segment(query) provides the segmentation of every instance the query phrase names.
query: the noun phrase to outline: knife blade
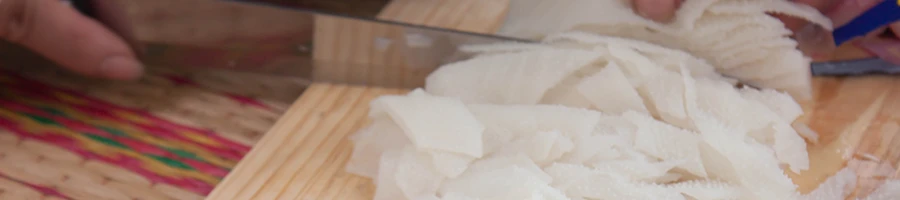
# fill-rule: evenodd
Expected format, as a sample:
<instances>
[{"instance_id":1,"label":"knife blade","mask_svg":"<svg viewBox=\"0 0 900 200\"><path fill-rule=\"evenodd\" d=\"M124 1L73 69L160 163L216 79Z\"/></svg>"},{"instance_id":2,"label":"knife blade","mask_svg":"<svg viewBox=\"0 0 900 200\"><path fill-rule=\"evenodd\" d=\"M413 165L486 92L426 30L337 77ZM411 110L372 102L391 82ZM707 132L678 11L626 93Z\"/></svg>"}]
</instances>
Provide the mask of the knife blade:
<instances>
[{"instance_id":1,"label":"knife blade","mask_svg":"<svg viewBox=\"0 0 900 200\"><path fill-rule=\"evenodd\" d=\"M815 62L810 64L812 76L854 76L878 74L900 74L900 65L895 62L890 62L886 59L873 56L874 57L851 60L842 60L823 62ZM366 13L376 12L390 1L385 0L377 1L368 1L369 5L364 7L342 8L331 6L317 5L314 3L310 5L289 0L236 0L239 1L246 1L263 2L280 6L290 7L303 6L309 6L320 12L333 13L337 13L356 16L364 18L376 18L376 16L363 14ZM887 17L885 12L879 12L873 9L866 12L869 16L862 16L847 24L836 29L833 33L839 36L841 32L854 31L861 31L868 32L869 29L859 28L859 26L871 25L871 23L880 23L892 21L896 18L896 14L892 15L894 17ZM890 9L896 9L896 4L890 3ZM835 42L839 42L836 38ZM800 43L805 43L801 40ZM361 12L358 10L365 10ZM796 37L800 39L804 38Z\"/></svg>"},{"instance_id":2,"label":"knife blade","mask_svg":"<svg viewBox=\"0 0 900 200\"><path fill-rule=\"evenodd\" d=\"M202 70L213 69L232 70L300 78L316 82L328 82L409 88L423 86L425 76L443 64L465 59L471 56L458 51L460 45L506 42L522 42L529 43L534 41L491 35L465 32L396 22L319 12L311 10L244 1L196 0L69 0L70 5L84 14L101 22L128 42L147 66Z\"/></svg>"},{"instance_id":3,"label":"knife blade","mask_svg":"<svg viewBox=\"0 0 900 200\"><path fill-rule=\"evenodd\" d=\"M85 14L96 19L117 33L128 42L148 66L169 67L184 69L223 69L301 78L309 81L343 83L405 88L422 87L426 76L443 64L472 57L457 50L460 45L509 42L534 43L532 40L458 31L377 19L323 12L287 6L247 1L198 0L70 0L73 7ZM851 62L833 63L815 63L811 66L813 75L828 76L855 75L866 73L898 73L898 66L885 64L874 58Z\"/></svg>"}]
</instances>

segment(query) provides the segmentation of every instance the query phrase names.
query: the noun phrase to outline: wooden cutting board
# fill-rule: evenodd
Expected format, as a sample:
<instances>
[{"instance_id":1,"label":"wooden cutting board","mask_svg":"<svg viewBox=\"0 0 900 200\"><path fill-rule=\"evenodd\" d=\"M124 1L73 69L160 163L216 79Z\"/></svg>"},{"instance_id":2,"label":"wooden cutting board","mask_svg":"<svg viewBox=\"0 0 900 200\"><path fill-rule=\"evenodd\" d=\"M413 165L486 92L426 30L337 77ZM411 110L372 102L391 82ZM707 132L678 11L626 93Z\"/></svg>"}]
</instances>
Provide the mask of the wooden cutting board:
<instances>
[{"instance_id":1,"label":"wooden cutting board","mask_svg":"<svg viewBox=\"0 0 900 200\"><path fill-rule=\"evenodd\" d=\"M800 120L808 125L820 135L819 143L808 145L812 169L799 175L791 175L802 190L813 190L819 183L844 166L847 159L872 160L877 162L861 166L850 166L862 177L876 175L871 178L862 178L858 184L858 191L865 194L888 178L896 179L900 178L900 171L896 170L900 160L900 100L900 78L893 76L867 76L847 78L828 78L820 77L814 78L814 100L802 103L805 114ZM892 173L882 174L875 163L890 166Z\"/></svg>"},{"instance_id":2,"label":"wooden cutting board","mask_svg":"<svg viewBox=\"0 0 900 200\"><path fill-rule=\"evenodd\" d=\"M380 95L405 93L405 90L341 85L313 84L304 93L266 134L206 199L211 200L283 199L288 200L366 200L372 198L374 187L369 180L346 173L344 167L352 151L352 145L346 137L367 124L368 102ZM325 43L330 45L316 45L312 56L325 60L338 58L354 62L372 63L378 66L397 66L390 69L360 69L328 68L314 72L316 77L328 77L332 80L346 79L359 80L364 77L371 82L386 81L389 86L421 85L427 73L398 73L403 74L416 74L409 77L385 78L397 70L414 70L405 67L403 58L395 57L397 49L379 47L373 41L379 38L397 38L396 33L401 31L375 25L363 25L336 18L322 17L315 20L328 26L317 26L314 37L317 44ZM382 19L482 33L495 32L500 26L507 11L509 0L394 0L381 11L378 17ZM356 34L354 41L334 41L327 35ZM376 60L379 58L397 58L385 60Z\"/></svg>"},{"instance_id":3,"label":"wooden cutting board","mask_svg":"<svg viewBox=\"0 0 900 200\"><path fill-rule=\"evenodd\" d=\"M316 199L367 200L372 198L374 187L371 181L345 172L344 167L352 152L352 144L346 137L368 124L367 115L369 101L380 95L405 93L405 90L330 84L314 84L289 109L254 148L218 186L207 198L211 200L230 199L238 200L253 199ZM810 170L799 175L791 174L803 192L814 189L819 183L846 165L846 158L865 158L894 166L900 161L900 137L896 137L900 132L900 78L880 76L849 78L814 78L815 96L814 101L802 103L807 113L801 120L808 123L820 136L818 143L809 145L812 166ZM485 32L494 31L502 21L508 0L394 0L379 16L386 18L404 20L415 23ZM883 181L883 177L869 178L857 185L867 188L876 187ZM862 175L871 174L877 169L871 165L855 165L854 169ZM361 76L345 69L336 69L330 72L336 76ZM343 56L340 51L329 50L316 56ZM900 177L899 171L892 171L891 177ZM352 59L366 59L366 57L348 56ZM417 83L406 82L399 85ZM360 46L365 43L352 43ZM870 189L859 190L864 193Z\"/></svg>"}]
</instances>

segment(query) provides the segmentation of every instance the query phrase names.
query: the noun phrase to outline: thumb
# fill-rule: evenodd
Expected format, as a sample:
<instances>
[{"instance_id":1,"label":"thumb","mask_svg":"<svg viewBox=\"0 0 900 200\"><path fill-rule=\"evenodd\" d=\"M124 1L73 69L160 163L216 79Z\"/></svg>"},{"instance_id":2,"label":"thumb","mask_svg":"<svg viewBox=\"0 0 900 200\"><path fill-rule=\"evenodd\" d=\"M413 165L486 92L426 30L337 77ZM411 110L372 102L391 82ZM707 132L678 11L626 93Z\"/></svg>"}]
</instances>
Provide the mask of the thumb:
<instances>
[{"instance_id":1,"label":"thumb","mask_svg":"<svg viewBox=\"0 0 900 200\"><path fill-rule=\"evenodd\" d=\"M121 39L96 21L82 15L58 0L0 0L0 38L22 45L71 70L85 75L116 79L135 79L141 75L143 68L128 45Z\"/></svg>"}]
</instances>

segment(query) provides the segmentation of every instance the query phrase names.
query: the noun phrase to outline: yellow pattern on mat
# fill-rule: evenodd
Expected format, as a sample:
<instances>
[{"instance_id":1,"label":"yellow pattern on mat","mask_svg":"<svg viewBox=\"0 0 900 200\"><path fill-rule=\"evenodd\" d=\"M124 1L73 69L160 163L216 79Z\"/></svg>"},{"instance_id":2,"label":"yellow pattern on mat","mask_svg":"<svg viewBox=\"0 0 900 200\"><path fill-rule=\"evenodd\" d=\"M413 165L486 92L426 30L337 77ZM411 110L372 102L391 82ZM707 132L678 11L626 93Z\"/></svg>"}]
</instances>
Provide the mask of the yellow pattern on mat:
<instances>
[{"instance_id":1,"label":"yellow pattern on mat","mask_svg":"<svg viewBox=\"0 0 900 200\"><path fill-rule=\"evenodd\" d=\"M60 197L45 193L28 186L24 183L39 185L46 188L53 188L65 197L81 200L108 199L112 200L123 199L177 199L182 200L203 199L203 196L162 184L153 184L142 176L116 166L92 160L87 160L69 151L48 143L32 140L23 140L12 134L0 129L0 171L7 177L0 177L0 189L4 189L0 195L0 199L61 199Z\"/></svg>"},{"instance_id":2,"label":"yellow pattern on mat","mask_svg":"<svg viewBox=\"0 0 900 200\"><path fill-rule=\"evenodd\" d=\"M57 134L62 134L74 139L81 144L85 145L85 149L97 154L106 156L125 155L139 160L145 168L159 175L172 178L179 177L188 177L201 180L209 184L215 185L219 182L219 178L198 171L188 170L174 169L153 159L147 157L140 153L130 150L112 147L90 139L85 135L77 132L71 129L67 129L62 127L52 127L44 126L14 113L0 109L0 117L7 118L18 119L20 123L26 131L33 133L46 133L51 132ZM220 158L213 156L212 158Z\"/></svg>"},{"instance_id":3,"label":"yellow pattern on mat","mask_svg":"<svg viewBox=\"0 0 900 200\"><path fill-rule=\"evenodd\" d=\"M21 109L48 108L64 117L59 120L72 120L76 123L117 130L120 137L129 137L134 142L169 149L179 150L207 163L227 171L237 163L237 158L228 159L197 145L205 145L211 148L227 148L203 133L184 129L179 133L183 140L171 140L154 136L135 126L139 124L154 124L145 116L113 110L101 110L110 115L111 119L97 117L69 105L90 105L89 100L66 93L42 90L50 98L55 98L58 102L32 95L20 95L21 87L31 87L19 78L10 79L11 73L0 77L0 101L25 107L0 107L0 121L13 122L18 134L0 127L0 189L12 187L26 187L20 192L0 191L0 199L33 199L36 190L38 199L52 199L57 198L77 200L128 199L167 199L188 200L203 199L206 194L202 189L188 189L181 185L160 182L157 178L170 178L174 180L195 180L191 184L203 184L210 189L220 182L224 173L209 173L162 164L162 160L151 160L146 153L104 144L64 125L38 124L37 119L26 118ZM127 108L146 111L157 117L199 129L212 130L218 135L241 144L252 145L270 127L293 98L288 95L298 96L305 86L291 80L277 81L254 75L230 74L215 72L198 74L170 71L153 71L144 79L138 82L113 82L93 80L45 66L35 66L15 71L22 77L54 87L62 88ZM264 109L258 106L242 105L224 94L252 95L271 109ZM139 166L143 172L106 161L84 157L85 153L113 159L133 158L132 167ZM70 139L79 147L64 147L46 141L23 137L43 137L53 135ZM211 87L205 84L236 85L222 80L239 80L244 84L256 84L254 80L263 80L274 87L260 85L225 88ZM192 85L181 85L166 76L179 76L195 83ZM260 92L272 92L272 96ZM73 148L83 152L73 152Z\"/></svg>"}]
</instances>

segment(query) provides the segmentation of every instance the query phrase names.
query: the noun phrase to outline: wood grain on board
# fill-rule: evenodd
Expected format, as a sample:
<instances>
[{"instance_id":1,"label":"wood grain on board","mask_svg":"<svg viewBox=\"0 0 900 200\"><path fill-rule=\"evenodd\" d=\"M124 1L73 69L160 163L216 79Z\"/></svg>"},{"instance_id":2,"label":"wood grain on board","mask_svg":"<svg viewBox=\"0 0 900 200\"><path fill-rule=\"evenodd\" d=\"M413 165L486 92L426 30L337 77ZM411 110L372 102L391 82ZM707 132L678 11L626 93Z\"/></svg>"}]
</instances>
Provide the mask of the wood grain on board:
<instances>
[{"instance_id":1,"label":"wood grain on board","mask_svg":"<svg viewBox=\"0 0 900 200\"><path fill-rule=\"evenodd\" d=\"M374 186L370 180L343 171L352 151L352 144L347 137L368 123L366 115L369 101L380 95L405 93L405 90L329 84L314 84L303 95L272 128L221 184L206 198L211 200L228 199L328 199L365 200L373 198ZM834 173L847 165L845 160L853 158L862 159L870 162L850 166L864 177L858 185L860 194L869 192L887 178L900 178L900 171L890 171L889 177L871 176L878 171L884 171L884 165L893 170L900 160L900 103L900 78L886 76L868 76L844 78L814 78L815 97L813 101L802 103L806 113L800 120L806 123L821 136L817 142L808 146L811 158L811 170L798 174L790 174L802 191L809 191ZM449 4L464 7L465 1L450 0L438 1L395 0L379 15L384 18L403 20L407 22L489 32L496 29L503 17L499 14L492 18L461 19L474 17L460 14L473 11L442 4ZM477 6L481 11L473 16L485 16L491 13L505 12L500 3L481 1ZM373 61L355 54L332 49L316 56L340 56L365 62L396 62L392 61ZM338 71L322 72L343 75L365 72L354 72L347 69L335 69ZM483 3L496 7L489 9ZM426 4L422 2L438 2L434 4Z\"/></svg>"},{"instance_id":2,"label":"wood grain on board","mask_svg":"<svg viewBox=\"0 0 900 200\"><path fill-rule=\"evenodd\" d=\"M813 189L822 181L845 166L850 159L870 161L863 164L850 166L859 174L858 193L866 194L879 185L886 179L900 179L900 172L896 169L900 161L900 113L900 78L892 76L862 76L845 78L823 77L814 78L814 101L802 102L806 114L798 120L807 124L820 135L819 142L808 146L810 154L811 169L798 175L791 174L794 181L800 186L801 192Z\"/></svg>"},{"instance_id":3,"label":"wood grain on board","mask_svg":"<svg viewBox=\"0 0 900 200\"><path fill-rule=\"evenodd\" d=\"M352 152L352 144L346 137L367 124L368 102L378 96L388 94L401 94L402 90L339 85L313 84L304 94L270 130L267 134L206 199L212 200L278 199L302 200L311 199L330 199L357 200L370 199L374 193L374 187L368 179L352 175L344 172L344 167Z\"/></svg>"}]
</instances>

